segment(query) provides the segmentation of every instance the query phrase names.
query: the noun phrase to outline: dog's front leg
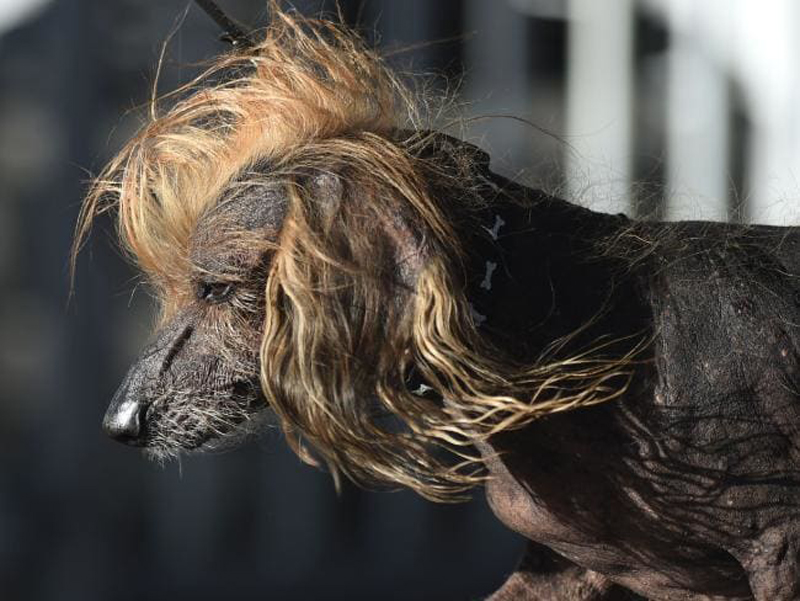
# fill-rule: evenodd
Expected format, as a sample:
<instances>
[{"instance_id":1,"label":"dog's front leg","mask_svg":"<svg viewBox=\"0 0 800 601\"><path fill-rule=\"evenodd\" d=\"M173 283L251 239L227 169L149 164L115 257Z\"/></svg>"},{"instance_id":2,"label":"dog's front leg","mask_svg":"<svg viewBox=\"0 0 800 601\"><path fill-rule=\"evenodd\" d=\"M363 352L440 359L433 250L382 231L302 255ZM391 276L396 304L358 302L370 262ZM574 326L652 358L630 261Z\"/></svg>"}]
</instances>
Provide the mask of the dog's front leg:
<instances>
[{"instance_id":1,"label":"dog's front leg","mask_svg":"<svg viewBox=\"0 0 800 601\"><path fill-rule=\"evenodd\" d=\"M544 546L529 542L519 565L499 590L489 597L486 601L608 601L637 599L634 594L613 583L600 574L577 566Z\"/></svg>"}]
</instances>

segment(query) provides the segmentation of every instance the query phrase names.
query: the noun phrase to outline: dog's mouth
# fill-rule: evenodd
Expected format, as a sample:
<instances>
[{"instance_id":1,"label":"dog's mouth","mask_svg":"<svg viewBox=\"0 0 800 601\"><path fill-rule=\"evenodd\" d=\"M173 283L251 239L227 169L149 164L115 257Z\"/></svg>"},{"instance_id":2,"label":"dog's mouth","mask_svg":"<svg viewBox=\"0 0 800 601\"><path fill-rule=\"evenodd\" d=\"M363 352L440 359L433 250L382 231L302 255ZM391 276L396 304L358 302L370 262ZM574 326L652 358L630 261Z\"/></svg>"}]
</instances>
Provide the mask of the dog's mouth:
<instances>
[{"instance_id":1,"label":"dog's mouth","mask_svg":"<svg viewBox=\"0 0 800 601\"><path fill-rule=\"evenodd\" d=\"M265 405L220 435L207 437L203 442L191 449L187 449L185 452L193 454L216 452L223 452L235 449L264 434L274 421L273 414L266 405Z\"/></svg>"},{"instance_id":2,"label":"dog's mouth","mask_svg":"<svg viewBox=\"0 0 800 601\"><path fill-rule=\"evenodd\" d=\"M261 394L254 394L251 386L242 383L235 392L221 399L192 402L188 400L172 399L153 404L148 410L143 420L145 432L142 443L143 451L148 458L160 462L183 455L205 452L220 452L238 447L267 429L272 415L268 405ZM240 394L246 390L250 394Z\"/></svg>"},{"instance_id":3,"label":"dog's mouth","mask_svg":"<svg viewBox=\"0 0 800 601\"><path fill-rule=\"evenodd\" d=\"M142 449L143 454L150 460L161 463L187 455L192 455L208 453L219 453L233 450L240 447L261 435L266 431L272 422L272 412L265 407L235 424L229 424L224 431L220 429L212 431L198 431L192 432L191 436L171 436L167 434L154 437L146 442Z\"/></svg>"}]
</instances>

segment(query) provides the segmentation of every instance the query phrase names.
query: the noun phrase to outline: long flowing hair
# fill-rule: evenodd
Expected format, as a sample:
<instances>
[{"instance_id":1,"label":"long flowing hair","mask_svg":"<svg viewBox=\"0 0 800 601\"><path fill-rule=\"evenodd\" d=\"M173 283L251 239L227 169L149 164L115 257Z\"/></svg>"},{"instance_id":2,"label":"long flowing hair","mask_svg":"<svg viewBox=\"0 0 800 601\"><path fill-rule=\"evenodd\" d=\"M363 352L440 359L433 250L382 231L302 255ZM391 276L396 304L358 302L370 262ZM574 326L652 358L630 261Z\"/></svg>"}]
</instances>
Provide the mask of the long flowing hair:
<instances>
[{"instance_id":1,"label":"long flowing hair","mask_svg":"<svg viewBox=\"0 0 800 601\"><path fill-rule=\"evenodd\" d=\"M472 160L466 155L420 150L431 146L422 115L431 115L431 104L397 76L353 31L334 21L304 17L270 2L272 21L252 47L222 55L192 82L152 104L148 121L96 179L81 210L74 244L73 261L97 214L115 210L121 243L157 289L164 319L174 313L187 286L190 237L200 217L218 204L228 186L255 170L285 191L289 210L274 246L265 291L266 314L260 339L260 380L266 397L293 449L308 463L325 463L336 476L343 474L360 482L408 486L432 500L454 499L482 480L484 471L472 445L499 432L520 427L548 414L611 400L623 393L630 377L630 355L609 360L588 352L558 360L547 353L523 366L507 358L478 333L465 294L462 242L436 190L446 190L466 208L483 203ZM438 401L411 394L406 383L413 367L441 397ZM341 193L321 199L313 175L335 177Z\"/></svg>"}]
</instances>

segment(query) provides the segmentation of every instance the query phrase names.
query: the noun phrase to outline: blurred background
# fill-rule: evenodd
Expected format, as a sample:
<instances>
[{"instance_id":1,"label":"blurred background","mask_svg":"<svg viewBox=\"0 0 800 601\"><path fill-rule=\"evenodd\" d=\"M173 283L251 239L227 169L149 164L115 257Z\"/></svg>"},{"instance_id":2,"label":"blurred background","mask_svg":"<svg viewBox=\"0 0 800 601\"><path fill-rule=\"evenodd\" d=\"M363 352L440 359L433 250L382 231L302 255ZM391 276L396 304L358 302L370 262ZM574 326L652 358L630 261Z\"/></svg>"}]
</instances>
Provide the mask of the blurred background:
<instances>
[{"instance_id":1,"label":"blurred background","mask_svg":"<svg viewBox=\"0 0 800 601\"><path fill-rule=\"evenodd\" d=\"M478 600L500 585L515 563L523 542L495 521L479 491L472 503L440 507L403 492L376 494L347 486L338 498L328 476L298 463L276 432L242 449L220 455L190 458L162 469L146 462L133 450L105 439L99 426L106 404L149 332L152 308L145 293L134 293L135 274L114 247L111 223L101 221L79 262L76 298L68 305L67 254L85 183L138 127L142 115L133 108L147 100L160 47L180 19L159 89L169 91L196 71L193 64L225 49L214 22L185 0L0 0L0 475L0 596L3 600L250 599L415 599ZM797 170L800 165L800 4L787 0L340 0L342 13L402 69L432 74L441 85L457 86L466 116L476 116L463 135L491 153L495 170L520 177L596 209L645 218L753 221L777 224L799 223ZM262 0L220 0L220 5L244 24L263 25L266 17ZM333 2L296 1L301 12L332 11ZM536 127L503 116L527 118Z\"/></svg>"}]
</instances>

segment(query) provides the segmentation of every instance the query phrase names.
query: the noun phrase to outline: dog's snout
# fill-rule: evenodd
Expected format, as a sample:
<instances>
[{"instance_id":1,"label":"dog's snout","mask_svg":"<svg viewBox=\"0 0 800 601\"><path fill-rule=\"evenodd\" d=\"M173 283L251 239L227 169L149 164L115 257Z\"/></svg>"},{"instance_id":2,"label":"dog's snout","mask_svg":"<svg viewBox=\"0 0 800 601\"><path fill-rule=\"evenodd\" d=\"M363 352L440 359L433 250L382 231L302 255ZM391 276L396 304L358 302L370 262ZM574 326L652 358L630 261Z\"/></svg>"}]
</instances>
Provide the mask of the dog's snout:
<instances>
[{"instance_id":1,"label":"dog's snout","mask_svg":"<svg viewBox=\"0 0 800 601\"><path fill-rule=\"evenodd\" d=\"M134 446L142 446L144 439L144 420L147 404L138 401L130 397L128 384L126 381L117 391L105 415L103 422L103 430L112 438L120 442Z\"/></svg>"},{"instance_id":2,"label":"dog's snout","mask_svg":"<svg viewBox=\"0 0 800 601\"><path fill-rule=\"evenodd\" d=\"M146 444L147 432L146 415L152 401L150 394L154 383L161 378L173 367L176 360L193 333L190 314L177 318L158 333L154 339L142 352L139 358L129 370L123 382L115 394L107 410L103 420L103 429L112 439L134 446L142 446Z\"/></svg>"}]
</instances>

